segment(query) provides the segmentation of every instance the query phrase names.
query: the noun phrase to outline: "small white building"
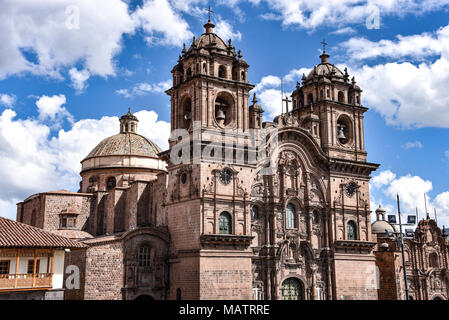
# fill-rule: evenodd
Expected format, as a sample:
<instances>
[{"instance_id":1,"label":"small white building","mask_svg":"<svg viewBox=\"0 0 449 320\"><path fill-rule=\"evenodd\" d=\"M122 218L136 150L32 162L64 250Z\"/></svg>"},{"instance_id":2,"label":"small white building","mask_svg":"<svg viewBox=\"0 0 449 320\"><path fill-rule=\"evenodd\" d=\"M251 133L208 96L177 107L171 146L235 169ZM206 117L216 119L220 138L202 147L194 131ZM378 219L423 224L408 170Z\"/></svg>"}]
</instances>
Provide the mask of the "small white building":
<instances>
[{"instance_id":1,"label":"small white building","mask_svg":"<svg viewBox=\"0 0 449 320\"><path fill-rule=\"evenodd\" d=\"M64 299L64 258L66 250L85 250L87 246L76 241L12 220L0 217L0 300L60 300Z\"/></svg>"}]
</instances>

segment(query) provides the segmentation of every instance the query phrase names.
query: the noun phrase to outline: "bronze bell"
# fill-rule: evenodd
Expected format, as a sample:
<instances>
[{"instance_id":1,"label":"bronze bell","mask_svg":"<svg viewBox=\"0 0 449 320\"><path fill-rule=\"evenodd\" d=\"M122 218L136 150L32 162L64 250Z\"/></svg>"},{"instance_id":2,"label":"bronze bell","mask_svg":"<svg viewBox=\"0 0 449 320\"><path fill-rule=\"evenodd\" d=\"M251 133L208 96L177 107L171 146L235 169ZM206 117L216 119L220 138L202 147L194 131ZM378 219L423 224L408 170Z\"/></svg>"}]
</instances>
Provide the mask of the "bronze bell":
<instances>
[{"instance_id":1,"label":"bronze bell","mask_svg":"<svg viewBox=\"0 0 449 320\"><path fill-rule=\"evenodd\" d=\"M216 120L219 121L224 121L225 119L225 115L223 111L224 110L219 109L216 116Z\"/></svg>"},{"instance_id":2,"label":"bronze bell","mask_svg":"<svg viewBox=\"0 0 449 320\"><path fill-rule=\"evenodd\" d=\"M342 126L340 127L339 128L338 136L337 136L340 141L342 141L340 140L346 141L346 138L344 134L344 127Z\"/></svg>"},{"instance_id":3,"label":"bronze bell","mask_svg":"<svg viewBox=\"0 0 449 320\"><path fill-rule=\"evenodd\" d=\"M190 121L191 119L191 112L187 112L184 116L184 119Z\"/></svg>"}]
</instances>

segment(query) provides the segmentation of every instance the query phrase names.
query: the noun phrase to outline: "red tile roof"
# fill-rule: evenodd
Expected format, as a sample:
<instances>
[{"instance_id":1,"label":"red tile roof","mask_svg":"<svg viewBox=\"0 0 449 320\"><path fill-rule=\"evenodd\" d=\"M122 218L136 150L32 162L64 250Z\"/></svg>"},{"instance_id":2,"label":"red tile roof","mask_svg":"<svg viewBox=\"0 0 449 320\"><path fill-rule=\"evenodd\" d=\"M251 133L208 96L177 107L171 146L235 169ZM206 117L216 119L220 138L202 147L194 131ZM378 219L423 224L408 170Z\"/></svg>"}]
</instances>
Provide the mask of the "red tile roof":
<instances>
[{"instance_id":1,"label":"red tile roof","mask_svg":"<svg viewBox=\"0 0 449 320\"><path fill-rule=\"evenodd\" d=\"M16 247L25 248L68 248L72 249L81 248L87 248L87 246L79 242L45 231L39 228L2 217L0 217L0 248L12 248Z\"/></svg>"}]
</instances>

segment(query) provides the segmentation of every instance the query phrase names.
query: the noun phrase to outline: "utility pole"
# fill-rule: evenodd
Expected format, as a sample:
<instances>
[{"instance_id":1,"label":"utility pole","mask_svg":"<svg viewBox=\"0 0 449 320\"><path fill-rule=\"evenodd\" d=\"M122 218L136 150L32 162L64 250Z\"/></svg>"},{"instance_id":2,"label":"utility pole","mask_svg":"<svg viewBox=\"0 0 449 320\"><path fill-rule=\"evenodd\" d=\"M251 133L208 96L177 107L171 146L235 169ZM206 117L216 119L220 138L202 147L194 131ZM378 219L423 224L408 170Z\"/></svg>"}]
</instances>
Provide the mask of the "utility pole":
<instances>
[{"instance_id":1,"label":"utility pole","mask_svg":"<svg viewBox=\"0 0 449 320\"><path fill-rule=\"evenodd\" d=\"M402 229L401 214L400 209L400 205L399 194L397 194L397 200L398 212L400 232L400 239L399 237L400 242L402 257L403 267L404 281L406 296L406 300L409 300L409 296L407 278L406 265L405 258L404 245Z\"/></svg>"}]
</instances>

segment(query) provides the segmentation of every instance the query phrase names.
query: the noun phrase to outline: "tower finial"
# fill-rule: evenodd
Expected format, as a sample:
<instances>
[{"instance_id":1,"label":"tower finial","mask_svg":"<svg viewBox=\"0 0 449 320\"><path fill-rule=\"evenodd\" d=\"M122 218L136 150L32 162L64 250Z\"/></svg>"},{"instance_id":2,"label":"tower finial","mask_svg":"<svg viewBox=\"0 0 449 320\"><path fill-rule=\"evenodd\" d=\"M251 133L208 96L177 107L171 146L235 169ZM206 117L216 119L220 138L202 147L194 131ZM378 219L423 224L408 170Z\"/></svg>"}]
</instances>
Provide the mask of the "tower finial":
<instances>
[{"instance_id":1,"label":"tower finial","mask_svg":"<svg viewBox=\"0 0 449 320\"><path fill-rule=\"evenodd\" d=\"M213 30L215 26L211 21L211 13L215 12L213 11L212 11L210 6L208 6L208 9L204 9L208 12L208 22L204 25L205 31L205 33L213 33Z\"/></svg>"},{"instance_id":2,"label":"tower finial","mask_svg":"<svg viewBox=\"0 0 449 320\"><path fill-rule=\"evenodd\" d=\"M326 49L325 51L327 45L329 44L325 42L325 40L324 38L322 42L320 42L323 46L323 52L320 56L321 60L321 63L326 63L328 62L328 58L331 57L326 53Z\"/></svg>"}]
</instances>

